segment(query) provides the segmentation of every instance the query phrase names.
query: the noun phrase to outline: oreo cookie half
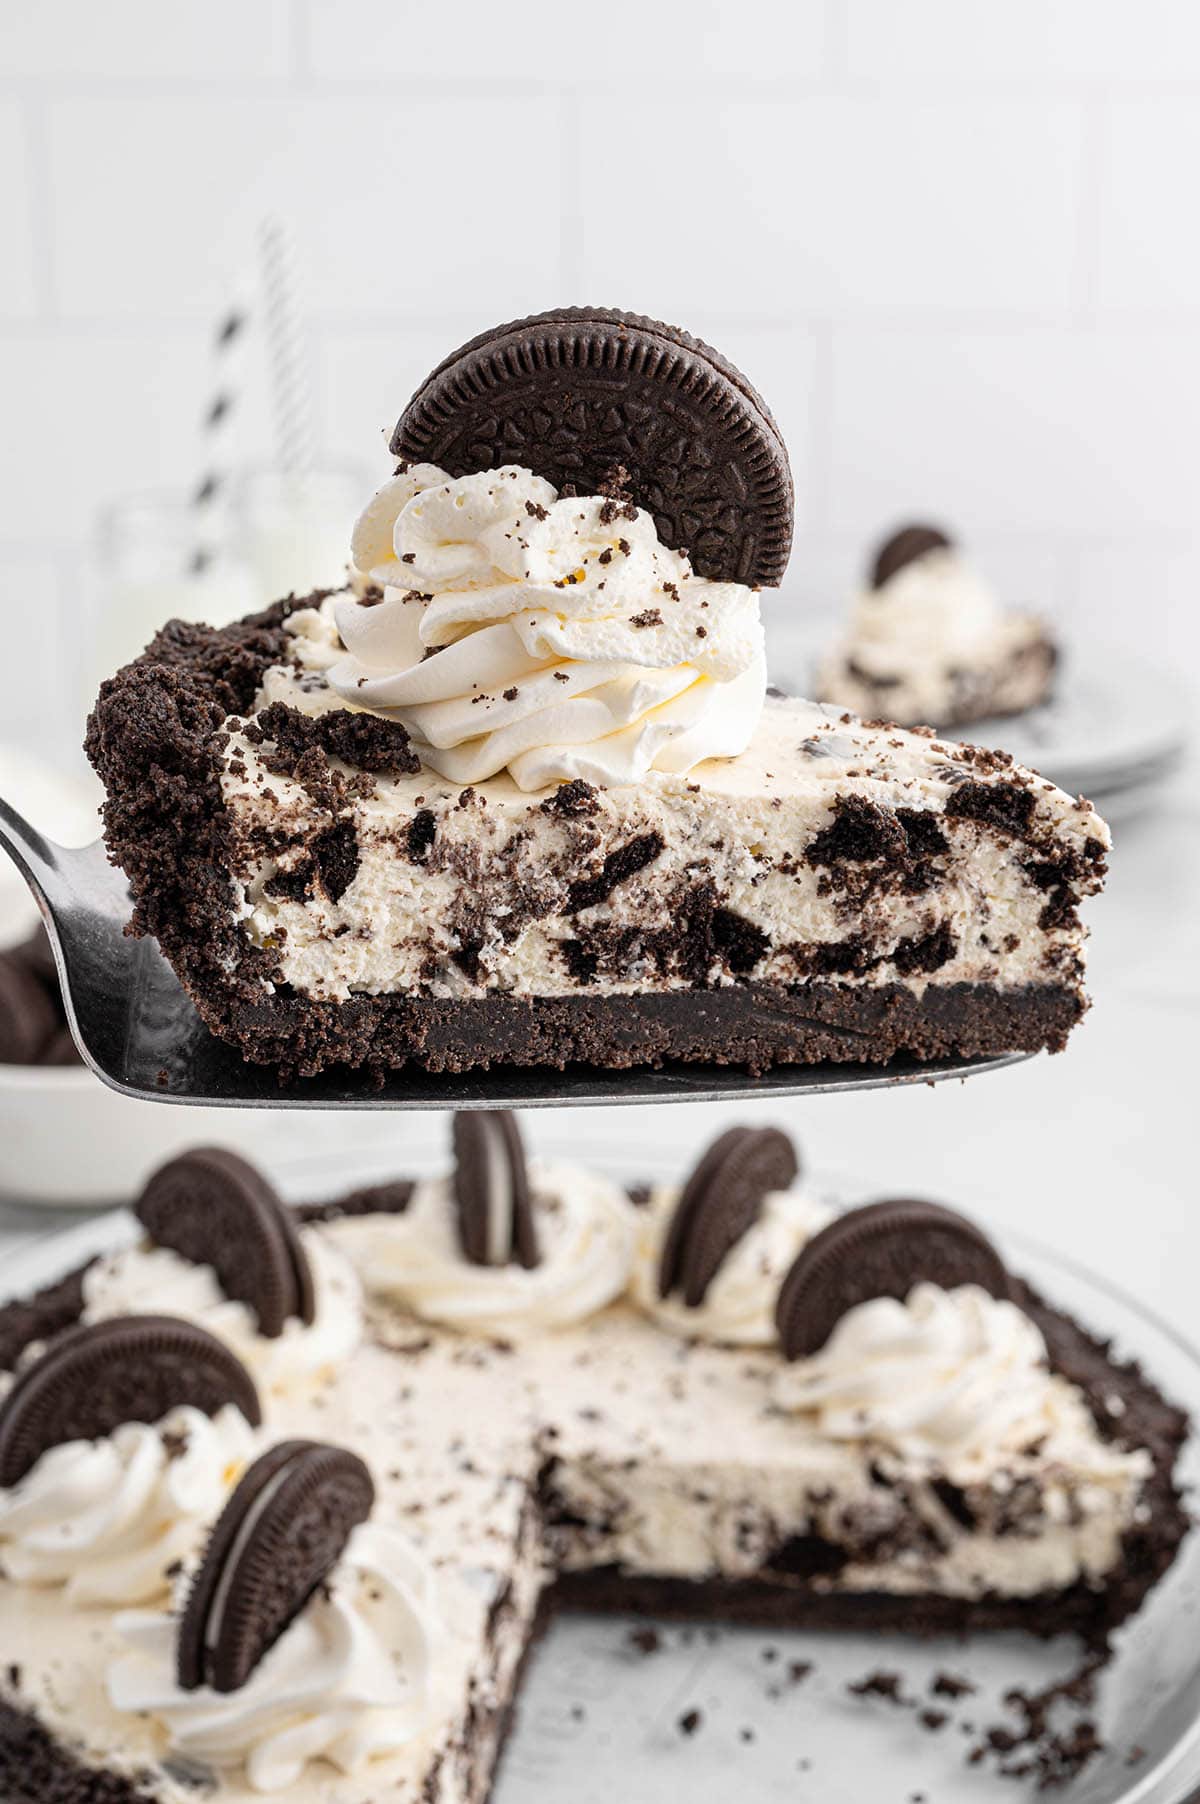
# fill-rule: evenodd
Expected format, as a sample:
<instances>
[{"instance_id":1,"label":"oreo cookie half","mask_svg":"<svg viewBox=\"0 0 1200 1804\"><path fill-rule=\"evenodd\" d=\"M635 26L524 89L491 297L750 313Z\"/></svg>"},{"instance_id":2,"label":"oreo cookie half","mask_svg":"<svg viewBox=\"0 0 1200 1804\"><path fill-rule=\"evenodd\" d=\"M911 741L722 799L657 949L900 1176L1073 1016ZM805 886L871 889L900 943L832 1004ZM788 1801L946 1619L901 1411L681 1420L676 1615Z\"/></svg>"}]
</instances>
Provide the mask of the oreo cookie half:
<instances>
[{"instance_id":1,"label":"oreo cookie half","mask_svg":"<svg viewBox=\"0 0 1200 1804\"><path fill-rule=\"evenodd\" d=\"M261 1409L253 1379L233 1353L201 1327L173 1317L146 1315L125 1317L71 1328L58 1337L38 1360L21 1372L0 1408L0 1487L14 1486L49 1448L74 1440L96 1440L128 1422L155 1424L176 1407L191 1406L211 1416L228 1403L235 1404L252 1427L261 1424Z\"/></svg>"},{"instance_id":2,"label":"oreo cookie half","mask_svg":"<svg viewBox=\"0 0 1200 1804\"><path fill-rule=\"evenodd\" d=\"M562 308L496 327L465 344L437 367L410 400L393 433L390 449L404 461L435 463L456 477L515 463L529 468L559 489L582 494L604 493L617 469L626 472L625 494L651 514L663 543L688 552L696 573L713 579L774 587L786 570L793 534L794 499L789 460L778 428L765 404L746 378L719 353L680 329L636 314L601 308Z\"/></svg>"},{"instance_id":3,"label":"oreo cookie half","mask_svg":"<svg viewBox=\"0 0 1200 1804\"><path fill-rule=\"evenodd\" d=\"M221 1148L196 1148L171 1160L149 1178L134 1210L156 1245L169 1248L193 1263L212 1266L227 1297L247 1303L256 1314L259 1332L269 1338L279 1337L288 1318L295 1316L308 1326L315 1318L315 1295L312 1274L293 1219L266 1178L240 1156Z\"/></svg>"},{"instance_id":4,"label":"oreo cookie half","mask_svg":"<svg viewBox=\"0 0 1200 1804\"><path fill-rule=\"evenodd\" d=\"M53 950L45 927L39 922L25 940L12 949L14 954L51 992L55 998L60 994L60 982Z\"/></svg>"},{"instance_id":5,"label":"oreo cookie half","mask_svg":"<svg viewBox=\"0 0 1200 1804\"><path fill-rule=\"evenodd\" d=\"M658 1286L662 1298L680 1288L686 1307L699 1307L726 1256L757 1219L765 1196L770 1191L787 1189L794 1181L800 1168L791 1138L777 1128L734 1127L721 1135L705 1152L686 1183L667 1232L660 1262Z\"/></svg>"},{"instance_id":6,"label":"oreo cookie half","mask_svg":"<svg viewBox=\"0 0 1200 1804\"><path fill-rule=\"evenodd\" d=\"M466 1259L477 1265L500 1266L515 1262L530 1270L540 1263L525 1157L516 1117L511 1111L457 1111L453 1119L453 1143L455 1158L454 1192L457 1206L460 1242Z\"/></svg>"},{"instance_id":7,"label":"oreo cookie half","mask_svg":"<svg viewBox=\"0 0 1200 1804\"><path fill-rule=\"evenodd\" d=\"M783 1281L777 1302L776 1323L785 1358L807 1357L824 1346L840 1318L859 1304L878 1297L906 1298L915 1284L926 1280L947 1290L965 1284L977 1284L999 1299L1010 1295L1009 1275L998 1253L980 1229L957 1212L929 1201L885 1200L846 1213L817 1233L804 1247Z\"/></svg>"},{"instance_id":8,"label":"oreo cookie half","mask_svg":"<svg viewBox=\"0 0 1200 1804\"><path fill-rule=\"evenodd\" d=\"M870 575L871 588L879 590L901 570L933 550L950 549L952 542L939 528L915 524L898 530L882 543L876 553Z\"/></svg>"},{"instance_id":9,"label":"oreo cookie half","mask_svg":"<svg viewBox=\"0 0 1200 1804\"><path fill-rule=\"evenodd\" d=\"M189 1692L205 1685L222 1694L240 1689L338 1561L354 1528L370 1516L376 1494L369 1470L357 1455L332 1445L299 1440L284 1442L269 1450L249 1467L218 1518L187 1598L177 1637L177 1675L180 1686Z\"/></svg>"},{"instance_id":10,"label":"oreo cookie half","mask_svg":"<svg viewBox=\"0 0 1200 1804\"><path fill-rule=\"evenodd\" d=\"M54 1036L59 1024L59 1018L49 991L22 956L22 949L0 951L0 1064L34 1064Z\"/></svg>"}]
</instances>

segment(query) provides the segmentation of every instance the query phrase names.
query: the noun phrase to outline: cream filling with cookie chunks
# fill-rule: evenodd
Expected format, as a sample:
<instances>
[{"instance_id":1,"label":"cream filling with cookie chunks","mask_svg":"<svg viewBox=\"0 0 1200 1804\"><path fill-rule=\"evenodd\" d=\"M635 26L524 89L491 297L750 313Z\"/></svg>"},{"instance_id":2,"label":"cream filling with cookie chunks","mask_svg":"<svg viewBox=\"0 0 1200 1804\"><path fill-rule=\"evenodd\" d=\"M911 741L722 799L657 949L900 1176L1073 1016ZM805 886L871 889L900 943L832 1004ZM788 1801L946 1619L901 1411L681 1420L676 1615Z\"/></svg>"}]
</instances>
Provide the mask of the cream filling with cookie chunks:
<instances>
[{"instance_id":1,"label":"cream filling with cookie chunks","mask_svg":"<svg viewBox=\"0 0 1200 1804\"><path fill-rule=\"evenodd\" d=\"M287 876L311 863L310 845L330 824L321 798L273 765L272 749L231 720L221 787L235 832L234 907L250 939L273 950L283 982L317 1001L403 992L442 1000L498 993L535 997L676 990L753 981L789 985L811 976L858 986L982 983L1006 988L1078 983L1085 932L1073 905L1050 909L1044 875L1054 867L1069 903L1099 887L1094 865L1111 838L1093 808L990 754L898 729L874 729L819 703L768 698L746 750L686 769L650 768L639 782L525 792L506 771L464 788L428 769L351 784L344 815L353 824L358 866L336 898L320 885L298 897ZM314 716L346 705L329 677L346 666L337 620L358 602L343 596L291 616L293 660L267 671L255 708L279 701ZM679 954L691 905L716 909L710 963L698 972ZM924 880L912 878L913 848Z\"/></svg>"},{"instance_id":2,"label":"cream filling with cookie chunks","mask_svg":"<svg viewBox=\"0 0 1200 1804\"><path fill-rule=\"evenodd\" d=\"M341 1804L392 1794L455 1804L484 1797L499 1729L542 1589L553 1573L603 1566L685 1580L783 1578L796 1538L819 1535L844 1556L806 1583L824 1591L1028 1597L1081 1583L1100 1587L1122 1558L1122 1537L1138 1520L1150 1456L1103 1439L1079 1390L1049 1370L1040 1330L1012 1304L968 1283L943 1289L917 1279L906 1298L871 1299L849 1308L814 1355L788 1364L776 1344L721 1345L727 1322L760 1324L772 1312L788 1254L803 1254L831 1223L798 1186L766 1196L718 1267L687 1336L680 1311L664 1320L649 1298L643 1268L662 1244L669 1192L638 1205L591 1172L562 1163L531 1168L532 1221L550 1272L563 1246L605 1245L604 1276L587 1307L548 1321L541 1298L501 1265L462 1270L461 1298L492 1278L504 1306L450 1328L424 1312L432 1293L397 1281L407 1259L427 1274L431 1252L448 1268L449 1187L419 1189L415 1232L402 1216L344 1218L320 1229L358 1264L371 1297L367 1340L317 1387L270 1399L266 1439L333 1438L367 1462L377 1490L371 1524L355 1534L324 1595L301 1614L239 1693L180 1695L167 1656L170 1618L87 1606L64 1587L0 1582L0 1645L22 1647L20 1671L0 1687L93 1761L133 1775L153 1765L148 1794L178 1804L211 1779L234 1804L274 1791ZM616 1289L612 1247L621 1247L625 1282Z\"/></svg>"}]
</instances>

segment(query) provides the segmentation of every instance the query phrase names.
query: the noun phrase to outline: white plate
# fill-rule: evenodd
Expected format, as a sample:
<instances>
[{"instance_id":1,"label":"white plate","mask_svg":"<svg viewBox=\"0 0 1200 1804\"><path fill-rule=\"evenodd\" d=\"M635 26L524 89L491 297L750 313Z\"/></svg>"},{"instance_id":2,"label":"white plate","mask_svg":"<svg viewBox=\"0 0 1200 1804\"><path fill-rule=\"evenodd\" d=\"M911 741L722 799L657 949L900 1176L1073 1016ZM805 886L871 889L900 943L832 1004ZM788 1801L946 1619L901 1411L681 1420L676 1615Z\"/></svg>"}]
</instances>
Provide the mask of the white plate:
<instances>
[{"instance_id":1,"label":"white plate","mask_svg":"<svg viewBox=\"0 0 1200 1804\"><path fill-rule=\"evenodd\" d=\"M0 1204L52 1209L109 1206L135 1196L147 1176L162 1162L193 1145L217 1142L270 1166L328 1152L335 1161L344 1155L345 1131L337 1114L206 1108L177 1109L122 1096L82 1067L0 1066ZM385 1113L355 1120L356 1153L389 1157L404 1142L397 1118Z\"/></svg>"},{"instance_id":2,"label":"white plate","mask_svg":"<svg viewBox=\"0 0 1200 1804\"><path fill-rule=\"evenodd\" d=\"M1036 769L1072 793L1085 792L1090 798L1142 775L1157 776L1183 752L1189 736L1192 708L1187 694L1170 672L1128 656L1124 651L1091 645L1065 648L1053 698L1044 706L1019 715L947 730L947 735L1009 752L1020 763ZM802 673L798 682L782 686L803 688L824 645L806 642L792 665Z\"/></svg>"},{"instance_id":3,"label":"white plate","mask_svg":"<svg viewBox=\"0 0 1200 1804\"><path fill-rule=\"evenodd\" d=\"M558 1621L534 1657L522 1695L520 1717L495 1793L496 1804L608 1804L653 1804L677 1794L696 1804L726 1804L734 1796L766 1804L870 1804L922 1794L933 1804L1021 1804L1033 1789L964 1763L975 1736L962 1727L1007 1721L999 1699L1014 1684L1033 1690L1071 1672L1079 1659L1074 1643L1042 1645L1015 1634L960 1642L907 1643L896 1638L661 1626L661 1649L650 1657L634 1653L621 1619L570 1617ZM1110 1750L1053 1797L1065 1804L1182 1804L1200 1780L1200 1535L1193 1535L1141 1614L1119 1634L1117 1656L1102 1677L1097 1715ZM1200 1353L1164 1328L1133 1299L1072 1263L1016 1236L1000 1237L1017 1270L1090 1327L1114 1338L1120 1355L1134 1355L1171 1398L1200 1414ZM25 1294L129 1236L132 1218L120 1210L5 1255L0 1296ZM905 1691L926 1699L932 1675L942 1669L964 1674L980 1687L977 1696L947 1705L952 1721L937 1734L920 1728L913 1711L848 1696L846 1685L881 1667L900 1671ZM343 1156L290 1164L279 1176L288 1195L306 1198L387 1171L376 1155L347 1172ZM1193 1438L1185 1450L1180 1475L1185 1486L1200 1483L1200 1449ZM844 1201L862 1200L856 1186L817 1179L817 1188ZM792 1661L812 1660L812 1675L799 1685L781 1684ZM679 1718L695 1707L702 1712L702 1725L690 1739L679 1732ZM613 1166L607 1149L582 1144L574 1156ZM418 1165L442 1162L432 1146ZM1126 1763L1135 1746L1145 1751L1135 1766Z\"/></svg>"},{"instance_id":4,"label":"white plate","mask_svg":"<svg viewBox=\"0 0 1200 1804\"><path fill-rule=\"evenodd\" d=\"M1054 695L1045 706L1005 720L974 722L967 733L974 742L1007 750L1019 762L1033 766L1070 791L1098 792L1120 786L1157 766L1167 766L1185 750L1191 712L1186 694L1170 673L1117 652L1091 646L1065 652Z\"/></svg>"}]
</instances>

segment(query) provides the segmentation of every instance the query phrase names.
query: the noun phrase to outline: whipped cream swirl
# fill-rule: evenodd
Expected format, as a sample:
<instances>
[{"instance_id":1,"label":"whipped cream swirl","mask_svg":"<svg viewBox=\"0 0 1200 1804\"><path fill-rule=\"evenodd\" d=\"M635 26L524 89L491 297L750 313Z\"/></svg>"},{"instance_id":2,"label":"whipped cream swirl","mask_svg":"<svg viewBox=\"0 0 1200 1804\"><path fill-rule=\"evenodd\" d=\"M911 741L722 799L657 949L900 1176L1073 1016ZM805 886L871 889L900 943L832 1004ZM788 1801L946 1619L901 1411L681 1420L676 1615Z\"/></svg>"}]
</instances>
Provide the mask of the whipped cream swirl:
<instances>
[{"instance_id":1,"label":"whipped cream swirl","mask_svg":"<svg viewBox=\"0 0 1200 1804\"><path fill-rule=\"evenodd\" d=\"M952 547L934 548L898 570L881 588L863 590L856 600L848 649L865 674L892 679L977 661L981 651L1004 642L1007 620L992 592L969 563Z\"/></svg>"},{"instance_id":2,"label":"whipped cream swirl","mask_svg":"<svg viewBox=\"0 0 1200 1804\"><path fill-rule=\"evenodd\" d=\"M560 498L553 486L516 465L454 479L433 465L414 465L396 476L375 495L353 531L352 560L360 581L382 587L384 597L342 598L332 609L345 654L333 660L327 678L345 702L404 722L424 763L455 783L474 784L506 768L523 791L577 778L603 783L637 782L652 768L681 774L705 759L742 753L754 733L766 694L763 637L756 591L741 585L697 578L685 556L661 544L649 513L599 496Z\"/></svg>"},{"instance_id":3,"label":"whipped cream swirl","mask_svg":"<svg viewBox=\"0 0 1200 1804\"><path fill-rule=\"evenodd\" d=\"M442 1637L434 1574L412 1544L398 1532L368 1522L355 1530L327 1586L318 1592L265 1655L243 1688L230 1693L179 1688L176 1672L177 1616L168 1612L125 1612L115 1624L130 1651L119 1656L108 1673L108 1696L117 1710L146 1714L159 1724L169 1753L219 1771L242 1767L251 1790L269 1794L294 1786L310 1761L324 1759L346 1773L355 1773L375 1757L395 1752L422 1733L431 1716L431 1679Z\"/></svg>"},{"instance_id":4,"label":"whipped cream swirl","mask_svg":"<svg viewBox=\"0 0 1200 1804\"><path fill-rule=\"evenodd\" d=\"M689 1308L678 1294L660 1297L658 1286L663 1245L681 1193L676 1186L657 1187L639 1214L637 1243L629 1293L638 1306L665 1328L682 1336L730 1346L770 1346L778 1341L774 1315L780 1284L801 1249L832 1217L831 1209L798 1189L766 1194L758 1217L724 1258L699 1307Z\"/></svg>"},{"instance_id":5,"label":"whipped cream swirl","mask_svg":"<svg viewBox=\"0 0 1200 1804\"><path fill-rule=\"evenodd\" d=\"M192 1263L171 1250L146 1243L107 1255L89 1268L84 1279L84 1321L95 1322L148 1309L197 1323L228 1345L250 1371L262 1394L281 1394L321 1380L351 1357L362 1337L362 1286L349 1260L319 1229L303 1228L299 1233L314 1281L315 1317L310 1326L291 1316L277 1338L259 1334L255 1314L248 1304L225 1296L213 1267Z\"/></svg>"},{"instance_id":6,"label":"whipped cream swirl","mask_svg":"<svg viewBox=\"0 0 1200 1804\"><path fill-rule=\"evenodd\" d=\"M349 1219L333 1226L372 1290L392 1297L423 1319L457 1329L508 1338L553 1331L587 1319L623 1293L628 1280L636 1233L635 1207L615 1185L596 1174L566 1163L532 1163L529 1176L541 1263L529 1270L514 1263L496 1266L472 1265L461 1252L452 1179L440 1178L419 1183L404 1214Z\"/></svg>"},{"instance_id":7,"label":"whipped cream swirl","mask_svg":"<svg viewBox=\"0 0 1200 1804\"><path fill-rule=\"evenodd\" d=\"M1097 1451L1095 1429L1079 1391L1048 1370L1046 1345L1036 1324L1011 1302L994 1298L979 1286L967 1285L948 1291L925 1281L916 1285L905 1301L878 1297L848 1311L818 1354L784 1367L775 1379L774 1398L780 1408L809 1417L819 1434L835 1441L881 1443L917 1466L935 1467L967 1483L1037 1442L1070 1447L1075 1455Z\"/></svg>"},{"instance_id":8,"label":"whipped cream swirl","mask_svg":"<svg viewBox=\"0 0 1200 1804\"><path fill-rule=\"evenodd\" d=\"M196 1551L257 1448L254 1431L232 1404L211 1418L193 1407L179 1407L155 1426L129 1422L99 1440L63 1443L46 1451L17 1486L0 1491L0 1566L15 1581L40 1586L63 1586L71 1603L123 1606L154 1601L169 1592L169 1570Z\"/></svg>"}]
</instances>

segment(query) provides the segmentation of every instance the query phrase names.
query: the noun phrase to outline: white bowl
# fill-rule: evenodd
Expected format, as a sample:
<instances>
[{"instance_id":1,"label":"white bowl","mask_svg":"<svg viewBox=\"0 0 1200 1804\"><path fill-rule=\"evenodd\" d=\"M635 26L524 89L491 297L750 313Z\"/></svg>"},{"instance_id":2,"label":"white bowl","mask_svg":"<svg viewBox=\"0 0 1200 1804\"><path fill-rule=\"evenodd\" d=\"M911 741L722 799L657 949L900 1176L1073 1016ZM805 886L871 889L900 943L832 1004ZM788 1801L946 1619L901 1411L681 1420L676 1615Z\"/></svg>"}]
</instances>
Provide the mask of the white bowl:
<instances>
[{"instance_id":1,"label":"white bowl","mask_svg":"<svg viewBox=\"0 0 1200 1804\"><path fill-rule=\"evenodd\" d=\"M95 1206L131 1200L145 1179L161 1162L192 1146L219 1143L275 1171L308 1156L323 1157L329 1163L331 1188L337 1188L340 1161L374 1155L386 1169L392 1156L399 1160L409 1138L401 1118L382 1111L377 1117L347 1117L337 1112L203 1108L130 1099L108 1088L86 1068L0 1065L0 1202L61 1207Z\"/></svg>"}]
</instances>

